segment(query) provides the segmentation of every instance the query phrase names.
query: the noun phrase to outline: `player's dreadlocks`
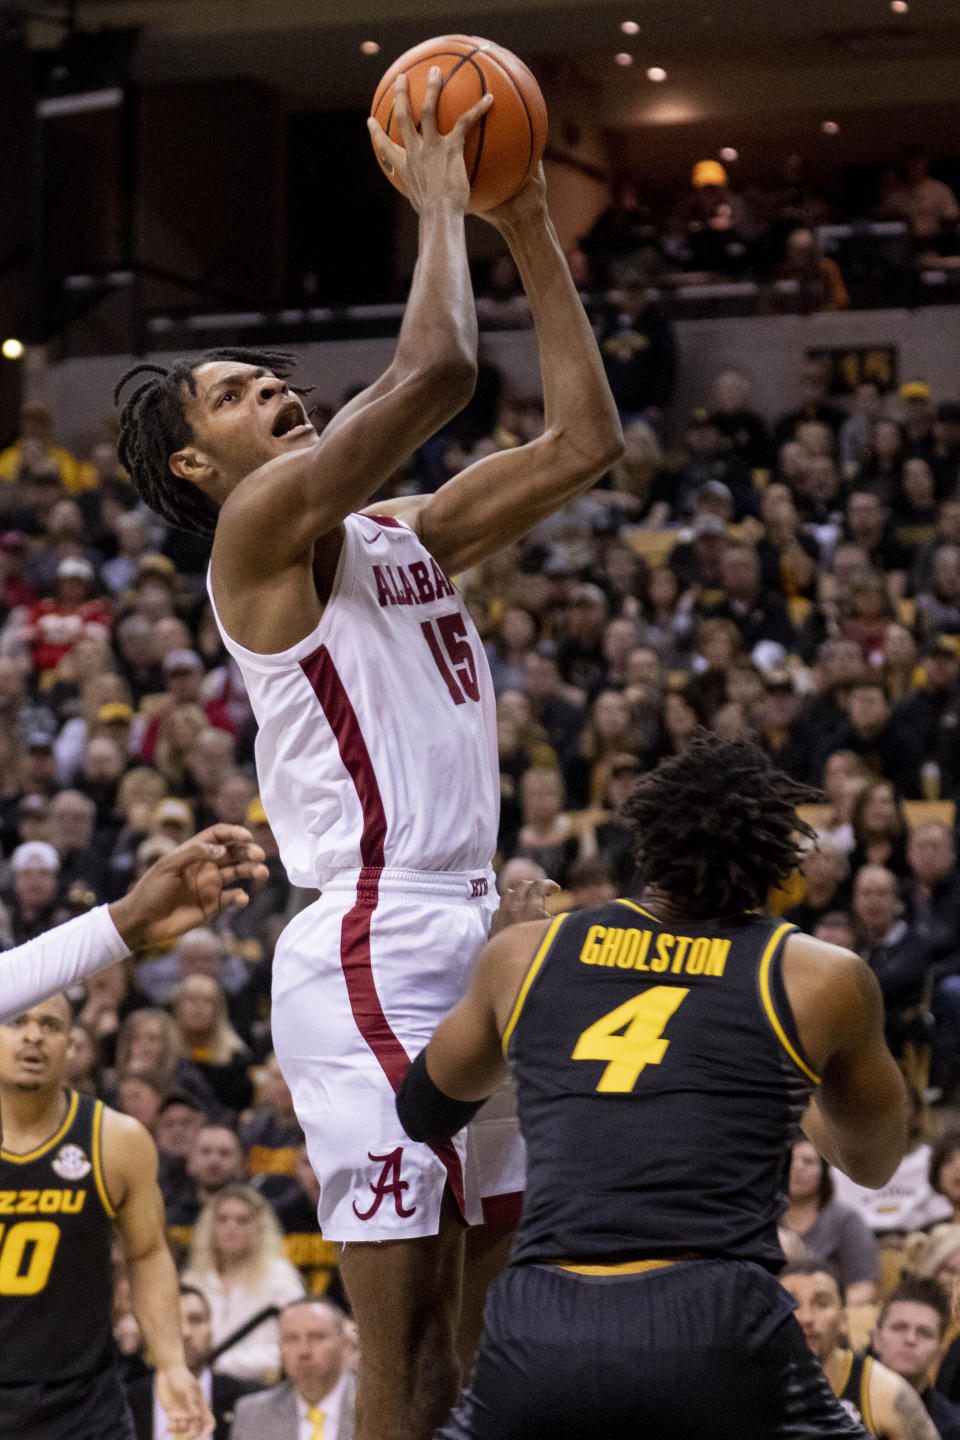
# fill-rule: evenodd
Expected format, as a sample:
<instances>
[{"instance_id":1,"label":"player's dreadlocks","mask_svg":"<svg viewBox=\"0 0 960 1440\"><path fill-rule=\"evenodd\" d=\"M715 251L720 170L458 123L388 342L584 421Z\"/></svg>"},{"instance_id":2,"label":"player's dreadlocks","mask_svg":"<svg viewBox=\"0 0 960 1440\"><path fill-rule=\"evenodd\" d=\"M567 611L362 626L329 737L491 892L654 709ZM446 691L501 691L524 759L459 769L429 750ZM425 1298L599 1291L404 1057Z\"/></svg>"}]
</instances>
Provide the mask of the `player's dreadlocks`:
<instances>
[{"instance_id":1,"label":"player's dreadlocks","mask_svg":"<svg viewBox=\"0 0 960 1440\"><path fill-rule=\"evenodd\" d=\"M144 502L175 527L204 536L213 536L219 511L218 505L195 485L174 474L169 465L169 457L195 440L185 415L184 390L196 395L195 368L210 361L233 361L265 369L282 379L290 373L296 361L290 354L237 347L208 350L196 360L176 360L170 368L144 363L129 369L114 389L114 403L118 405L121 391L135 376L151 374L127 399L121 411L118 456Z\"/></svg>"},{"instance_id":2,"label":"player's dreadlocks","mask_svg":"<svg viewBox=\"0 0 960 1440\"><path fill-rule=\"evenodd\" d=\"M723 740L711 732L698 729L686 749L641 778L624 808L624 816L635 833L635 856L639 880L673 896L693 917L719 917L764 907L769 891L781 885L799 864L803 851L801 837L814 838L815 832L795 815L796 804L820 800L821 795L778 771L759 747L745 739Z\"/></svg>"}]
</instances>

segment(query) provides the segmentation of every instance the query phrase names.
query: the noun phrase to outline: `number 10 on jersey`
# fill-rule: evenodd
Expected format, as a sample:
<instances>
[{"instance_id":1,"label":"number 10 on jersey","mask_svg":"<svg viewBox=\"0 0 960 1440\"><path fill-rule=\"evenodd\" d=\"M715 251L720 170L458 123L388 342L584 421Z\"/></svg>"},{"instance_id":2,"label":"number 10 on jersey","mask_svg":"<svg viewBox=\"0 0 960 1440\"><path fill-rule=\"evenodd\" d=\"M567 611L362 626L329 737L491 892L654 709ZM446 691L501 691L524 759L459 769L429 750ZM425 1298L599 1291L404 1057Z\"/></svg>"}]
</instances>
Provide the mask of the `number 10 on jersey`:
<instances>
[{"instance_id":1,"label":"number 10 on jersey","mask_svg":"<svg viewBox=\"0 0 960 1440\"><path fill-rule=\"evenodd\" d=\"M452 700L457 705L465 704L467 698L475 702L479 701L480 693L475 659L469 641L466 623L462 615L455 611L440 616L435 620L424 620L420 627Z\"/></svg>"}]
</instances>

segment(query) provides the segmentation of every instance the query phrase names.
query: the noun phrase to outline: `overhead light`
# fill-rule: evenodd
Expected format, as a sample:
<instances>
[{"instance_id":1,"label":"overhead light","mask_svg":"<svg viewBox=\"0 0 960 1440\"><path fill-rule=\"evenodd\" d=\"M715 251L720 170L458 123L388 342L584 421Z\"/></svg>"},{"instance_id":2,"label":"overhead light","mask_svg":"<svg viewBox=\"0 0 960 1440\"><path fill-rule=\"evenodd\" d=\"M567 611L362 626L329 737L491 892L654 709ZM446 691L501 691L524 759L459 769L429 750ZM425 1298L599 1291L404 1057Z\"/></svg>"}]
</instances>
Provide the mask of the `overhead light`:
<instances>
[{"instance_id":1,"label":"overhead light","mask_svg":"<svg viewBox=\"0 0 960 1440\"><path fill-rule=\"evenodd\" d=\"M15 360L21 358L24 352L24 345L19 339L13 338L9 338L4 340L0 349L4 357L10 360Z\"/></svg>"},{"instance_id":2,"label":"overhead light","mask_svg":"<svg viewBox=\"0 0 960 1440\"><path fill-rule=\"evenodd\" d=\"M667 79L667 72L662 67L654 66L647 69L646 75L649 80L655 83L661 83Z\"/></svg>"},{"instance_id":3,"label":"overhead light","mask_svg":"<svg viewBox=\"0 0 960 1440\"><path fill-rule=\"evenodd\" d=\"M360 44L361 51L364 55L371 56L377 55L380 51L380 47L379 43L373 40L366 40Z\"/></svg>"},{"instance_id":4,"label":"overhead light","mask_svg":"<svg viewBox=\"0 0 960 1440\"><path fill-rule=\"evenodd\" d=\"M897 14L904 14L908 12L910 7L907 0L890 0L890 7L891 11Z\"/></svg>"},{"instance_id":5,"label":"overhead light","mask_svg":"<svg viewBox=\"0 0 960 1440\"><path fill-rule=\"evenodd\" d=\"M833 136L838 134L840 130L840 125L836 122L831 120L827 120L822 123L821 130L826 135Z\"/></svg>"},{"instance_id":6,"label":"overhead light","mask_svg":"<svg viewBox=\"0 0 960 1440\"><path fill-rule=\"evenodd\" d=\"M615 55L615 62L620 66L624 67L631 66L634 62L633 56L626 52L620 52Z\"/></svg>"},{"instance_id":7,"label":"overhead light","mask_svg":"<svg viewBox=\"0 0 960 1440\"><path fill-rule=\"evenodd\" d=\"M726 146L719 149L719 158L726 163L732 163L737 161L739 157L738 151L734 147Z\"/></svg>"},{"instance_id":8,"label":"overhead light","mask_svg":"<svg viewBox=\"0 0 960 1440\"><path fill-rule=\"evenodd\" d=\"M638 23L632 20L626 20L621 23L621 27L622 32L628 35L635 35L639 33L640 27Z\"/></svg>"}]
</instances>

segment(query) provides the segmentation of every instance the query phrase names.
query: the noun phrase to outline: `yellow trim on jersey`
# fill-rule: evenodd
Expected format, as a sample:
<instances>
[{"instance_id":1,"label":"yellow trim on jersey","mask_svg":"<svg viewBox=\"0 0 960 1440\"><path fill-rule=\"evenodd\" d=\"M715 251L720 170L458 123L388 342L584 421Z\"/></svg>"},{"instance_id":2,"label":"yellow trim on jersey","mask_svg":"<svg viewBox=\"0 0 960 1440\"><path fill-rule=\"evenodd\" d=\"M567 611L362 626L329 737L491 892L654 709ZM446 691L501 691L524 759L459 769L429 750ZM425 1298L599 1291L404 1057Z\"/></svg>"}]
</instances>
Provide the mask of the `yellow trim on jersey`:
<instances>
[{"instance_id":1,"label":"yellow trim on jersey","mask_svg":"<svg viewBox=\"0 0 960 1440\"><path fill-rule=\"evenodd\" d=\"M0 1148L0 1159L6 1162L17 1164L26 1164L42 1156L60 1141L72 1125L76 1116L79 1099L78 1092L72 1091L65 1120L53 1136L36 1149L26 1154L21 1155L8 1152Z\"/></svg>"},{"instance_id":2,"label":"yellow trim on jersey","mask_svg":"<svg viewBox=\"0 0 960 1440\"><path fill-rule=\"evenodd\" d=\"M656 924L661 924L656 917L636 903L622 897L617 899L616 903L622 904L628 906Z\"/></svg>"},{"instance_id":3,"label":"yellow trim on jersey","mask_svg":"<svg viewBox=\"0 0 960 1440\"><path fill-rule=\"evenodd\" d=\"M648 1259L632 1262L625 1262L617 1264L579 1264L556 1262L558 1268L575 1274L587 1276L610 1276L639 1274L670 1267L678 1262L668 1259Z\"/></svg>"},{"instance_id":4,"label":"yellow trim on jersey","mask_svg":"<svg viewBox=\"0 0 960 1440\"><path fill-rule=\"evenodd\" d=\"M872 1435L876 1435L872 1414L869 1391L870 1385L870 1376L874 1359L868 1355L864 1358L860 1389L860 1407L862 1420L868 1430Z\"/></svg>"},{"instance_id":5,"label":"yellow trim on jersey","mask_svg":"<svg viewBox=\"0 0 960 1440\"><path fill-rule=\"evenodd\" d=\"M778 927L771 936L761 958L759 970L759 982L762 1002L770 1024L782 1046L799 1070L815 1084L820 1084L820 1078L807 1064L798 1053L790 1041L773 1006L770 990L769 973L772 960L778 945L784 935L795 928L788 921Z\"/></svg>"},{"instance_id":6,"label":"yellow trim on jersey","mask_svg":"<svg viewBox=\"0 0 960 1440\"><path fill-rule=\"evenodd\" d=\"M502 1047L504 1055L530 989L539 971L561 923L567 916L567 912L561 912L553 920L545 934L528 969L502 1036Z\"/></svg>"},{"instance_id":7,"label":"yellow trim on jersey","mask_svg":"<svg viewBox=\"0 0 960 1440\"><path fill-rule=\"evenodd\" d=\"M112 1219L116 1217L116 1211L110 1201L106 1188L102 1171L101 1150L101 1126L103 1110L103 1103L98 1100L95 1105L92 1129L92 1160L95 1183L101 1202L108 1217Z\"/></svg>"},{"instance_id":8,"label":"yellow trim on jersey","mask_svg":"<svg viewBox=\"0 0 960 1440\"><path fill-rule=\"evenodd\" d=\"M854 1357L854 1353L852 1349L847 1349L844 1351L845 1363L845 1367L839 1381L838 1385L834 1387L834 1393L836 1398L840 1398L847 1386L852 1369Z\"/></svg>"}]
</instances>

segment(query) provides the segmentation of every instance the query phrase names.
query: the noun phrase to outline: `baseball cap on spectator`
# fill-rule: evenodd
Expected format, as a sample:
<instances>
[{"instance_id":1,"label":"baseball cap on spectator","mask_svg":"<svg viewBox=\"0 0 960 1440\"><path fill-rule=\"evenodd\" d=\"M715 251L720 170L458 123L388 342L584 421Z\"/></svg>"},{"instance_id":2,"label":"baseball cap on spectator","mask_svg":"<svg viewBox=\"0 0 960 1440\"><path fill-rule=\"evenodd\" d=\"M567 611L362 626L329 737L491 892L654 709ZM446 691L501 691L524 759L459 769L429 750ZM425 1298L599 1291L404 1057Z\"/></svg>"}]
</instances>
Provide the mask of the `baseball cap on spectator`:
<instances>
[{"instance_id":1,"label":"baseball cap on spectator","mask_svg":"<svg viewBox=\"0 0 960 1440\"><path fill-rule=\"evenodd\" d=\"M788 669L772 669L763 674L763 682L765 689L769 692L785 692L794 693L795 689L793 677Z\"/></svg>"},{"instance_id":2,"label":"baseball cap on spectator","mask_svg":"<svg viewBox=\"0 0 960 1440\"><path fill-rule=\"evenodd\" d=\"M123 701L114 701L101 706L97 715L98 722L107 724L114 723L128 724L132 720L133 714L132 707Z\"/></svg>"},{"instance_id":3,"label":"baseball cap on spectator","mask_svg":"<svg viewBox=\"0 0 960 1440\"><path fill-rule=\"evenodd\" d=\"M948 635L941 633L936 633L928 637L921 651L922 656L927 657L939 655L944 655L956 660L960 654L960 649L956 640Z\"/></svg>"},{"instance_id":4,"label":"baseball cap on spectator","mask_svg":"<svg viewBox=\"0 0 960 1440\"><path fill-rule=\"evenodd\" d=\"M726 186L728 182L727 172L722 164L715 160L708 159L697 162L694 166L691 175L691 184L693 188L700 188L706 186Z\"/></svg>"},{"instance_id":5,"label":"baseball cap on spectator","mask_svg":"<svg viewBox=\"0 0 960 1440\"><path fill-rule=\"evenodd\" d=\"M151 818L151 823L163 825L171 824L192 826L194 820L192 808L187 802L173 797L169 797L160 801L153 811Z\"/></svg>"},{"instance_id":6,"label":"baseball cap on spectator","mask_svg":"<svg viewBox=\"0 0 960 1440\"><path fill-rule=\"evenodd\" d=\"M17 846L13 851L10 862L11 868L15 873L31 869L59 871L60 865L59 856L54 846L44 841L30 841Z\"/></svg>"},{"instance_id":7,"label":"baseball cap on spectator","mask_svg":"<svg viewBox=\"0 0 960 1440\"><path fill-rule=\"evenodd\" d=\"M248 826L257 825L268 825L269 821L261 800L258 795L248 805L245 818L245 822Z\"/></svg>"},{"instance_id":8,"label":"baseball cap on spectator","mask_svg":"<svg viewBox=\"0 0 960 1440\"><path fill-rule=\"evenodd\" d=\"M158 554L147 554L141 558L138 565L136 577L138 581L149 575L170 581L176 574L176 568L173 562L169 557Z\"/></svg>"},{"instance_id":9,"label":"baseball cap on spectator","mask_svg":"<svg viewBox=\"0 0 960 1440\"><path fill-rule=\"evenodd\" d=\"M94 577L94 571L92 566L85 560L80 557L73 556L66 558L60 562L57 568L57 577L81 579L92 583Z\"/></svg>"},{"instance_id":10,"label":"baseball cap on spectator","mask_svg":"<svg viewBox=\"0 0 960 1440\"><path fill-rule=\"evenodd\" d=\"M783 672L787 667L788 653L785 647L778 642L771 640L761 640L755 645L751 654L751 659L765 677L771 672Z\"/></svg>"},{"instance_id":11,"label":"baseball cap on spectator","mask_svg":"<svg viewBox=\"0 0 960 1440\"><path fill-rule=\"evenodd\" d=\"M190 671L203 672L203 664L199 655L191 649L182 648L171 651L164 659L163 668L167 674L180 673Z\"/></svg>"},{"instance_id":12,"label":"baseball cap on spectator","mask_svg":"<svg viewBox=\"0 0 960 1440\"><path fill-rule=\"evenodd\" d=\"M16 530L10 530L0 534L0 552L7 553L26 550L27 545L27 537L23 532Z\"/></svg>"},{"instance_id":13,"label":"baseball cap on spectator","mask_svg":"<svg viewBox=\"0 0 960 1440\"><path fill-rule=\"evenodd\" d=\"M919 379L914 379L903 384L900 389L900 398L907 400L915 400L920 399L927 400L931 398L930 388L926 381Z\"/></svg>"}]
</instances>

